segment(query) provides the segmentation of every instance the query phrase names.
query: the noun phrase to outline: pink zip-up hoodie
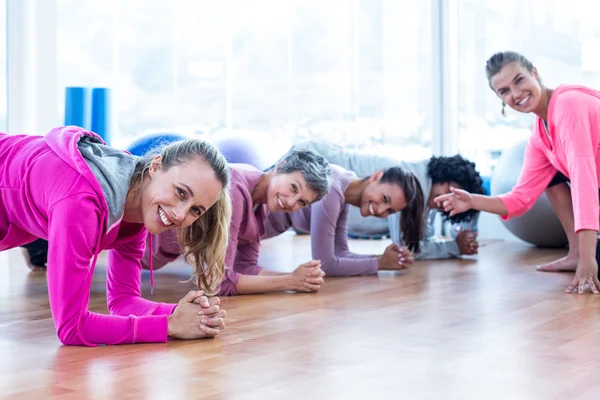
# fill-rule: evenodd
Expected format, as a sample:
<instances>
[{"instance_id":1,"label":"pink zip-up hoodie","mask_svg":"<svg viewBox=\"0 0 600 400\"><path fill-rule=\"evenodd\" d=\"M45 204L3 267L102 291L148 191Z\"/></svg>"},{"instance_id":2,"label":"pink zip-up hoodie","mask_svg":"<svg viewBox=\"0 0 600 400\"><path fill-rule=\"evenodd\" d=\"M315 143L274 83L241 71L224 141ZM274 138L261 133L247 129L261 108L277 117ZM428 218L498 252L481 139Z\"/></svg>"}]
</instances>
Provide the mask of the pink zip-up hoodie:
<instances>
[{"instance_id":1,"label":"pink zip-up hoodie","mask_svg":"<svg viewBox=\"0 0 600 400\"><path fill-rule=\"evenodd\" d=\"M509 193L499 196L508 209L508 214L502 218L506 219L521 215L530 209L545 190L558 170L571 180L575 231L586 230L598 231L600 218L598 190L600 186L600 92L586 87L574 85L560 85L553 91L548 107L547 117L548 129L547 134L541 119L537 118L525 151L524 162L517 184Z\"/></svg>"},{"instance_id":2,"label":"pink zip-up hoodie","mask_svg":"<svg viewBox=\"0 0 600 400\"><path fill-rule=\"evenodd\" d=\"M61 127L53 130L44 137L36 136L0 134L0 251L16 247L40 238L49 240L47 275L50 305L59 340L64 344L75 345L119 344L147 342L163 342L167 341L168 323L167 317L174 312L176 304L155 303L141 298L141 258L144 253L147 232L143 224L129 223L120 220L108 227L109 209L101 185L79 151L78 143L83 136L100 137L77 127ZM88 311L91 283L98 253L108 249L107 268L107 305L111 316Z\"/></svg>"}]
</instances>

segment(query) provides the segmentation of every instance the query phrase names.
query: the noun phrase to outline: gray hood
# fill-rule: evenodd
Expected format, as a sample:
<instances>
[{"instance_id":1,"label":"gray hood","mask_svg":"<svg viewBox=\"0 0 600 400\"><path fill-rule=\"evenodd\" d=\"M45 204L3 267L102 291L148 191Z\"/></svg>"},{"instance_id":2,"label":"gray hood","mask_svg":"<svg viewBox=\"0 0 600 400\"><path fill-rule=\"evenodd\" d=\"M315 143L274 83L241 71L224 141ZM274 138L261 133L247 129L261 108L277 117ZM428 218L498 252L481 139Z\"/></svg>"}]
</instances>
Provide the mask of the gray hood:
<instances>
[{"instance_id":1,"label":"gray hood","mask_svg":"<svg viewBox=\"0 0 600 400\"><path fill-rule=\"evenodd\" d=\"M324 141L312 141L296 144L293 148L299 150L311 150L325 157L331 164L335 164L354 172L361 178L367 177L378 171L393 167L399 167L406 171L414 174L418 181L423 192L425 204L425 208L427 208L427 201L432 185L431 179L427 174L429 160L422 160L414 162L409 162L360 151L346 149L340 146Z\"/></svg>"},{"instance_id":2,"label":"gray hood","mask_svg":"<svg viewBox=\"0 0 600 400\"><path fill-rule=\"evenodd\" d=\"M102 144L98 142L91 137L84 136L78 143L78 148L88 165L100 184L109 208L109 212L106 231L109 231L115 223L119 222L123 215L126 199L138 157L128 154L124 152Z\"/></svg>"}]
</instances>

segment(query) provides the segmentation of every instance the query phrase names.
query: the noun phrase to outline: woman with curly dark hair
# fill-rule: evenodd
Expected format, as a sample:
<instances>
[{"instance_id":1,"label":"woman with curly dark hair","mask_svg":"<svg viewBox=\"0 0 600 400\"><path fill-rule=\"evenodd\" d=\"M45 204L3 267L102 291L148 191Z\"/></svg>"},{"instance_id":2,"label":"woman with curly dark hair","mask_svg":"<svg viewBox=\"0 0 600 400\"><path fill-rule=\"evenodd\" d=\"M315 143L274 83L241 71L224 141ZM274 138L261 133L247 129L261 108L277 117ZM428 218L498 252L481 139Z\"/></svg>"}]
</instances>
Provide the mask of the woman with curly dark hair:
<instances>
[{"instance_id":1,"label":"woman with curly dark hair","mask_svg":"<svg viewBox=\"0 0 600 400\"><path fill-rule=\"evenodd\" d=\"M435 239L434 221L437 213L441 213L443 220L458 224L475 222L479 212L472 210L451 216L432 200L439 195L450 193L450 187L462 188L472 193L484 194L483 183L474 163L458 155L450 157L432 157L428 160L409 162L360 151L350 150L326 141L310 141L295 145L294 149L303 149L315 151L325 157L331 164L335 164L354 172L359 176L367 176L377 171L392 167L399 167L416 176L424 195L425 205L424 219L425 233L419 244L419 251L414 254L414 259L441 259L476 254L478 250L477 233L467 229L460 232L453 241ZM404 240L400 234L401 214L393 214L384 219L362 216L357 208L351 207L349 214L348 233L353 236L365 237L388 236L397 244L403 244Z\"/></svg>"}]
</instances>

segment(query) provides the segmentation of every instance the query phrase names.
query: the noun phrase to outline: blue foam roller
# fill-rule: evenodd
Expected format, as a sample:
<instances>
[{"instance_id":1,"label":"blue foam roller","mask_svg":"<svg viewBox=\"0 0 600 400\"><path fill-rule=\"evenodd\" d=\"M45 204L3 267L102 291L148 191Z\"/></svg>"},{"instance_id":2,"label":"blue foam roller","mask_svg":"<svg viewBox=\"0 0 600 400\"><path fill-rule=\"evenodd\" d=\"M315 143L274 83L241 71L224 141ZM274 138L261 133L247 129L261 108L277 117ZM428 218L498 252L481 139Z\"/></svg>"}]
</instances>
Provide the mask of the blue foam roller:
<instances>
[{"instance_id":1,"label":"blue foam roller","mask_svg":"<svg viewBox=\"0 0 600 400\"><path fill-rule=\"evenodd\" d=\"M65 92L65 104L64 125L67 126L74 125L89 130L91 129L90 102L91 101L90 94L91 94L89 89L84 87L66 87Z\"/></svg>"},{"instance_id":2,"label":"blue foam roller","mask_svg":"<svg viewBox=\"0 0 600 400\"><path fill-rule=\"evenodd\" d=\"M112 117L111 108L111 90L108 88L92 88L91 130L102 137L105 142L110 145L111 133L111 121Z\"/></svg>"}]
</instances>

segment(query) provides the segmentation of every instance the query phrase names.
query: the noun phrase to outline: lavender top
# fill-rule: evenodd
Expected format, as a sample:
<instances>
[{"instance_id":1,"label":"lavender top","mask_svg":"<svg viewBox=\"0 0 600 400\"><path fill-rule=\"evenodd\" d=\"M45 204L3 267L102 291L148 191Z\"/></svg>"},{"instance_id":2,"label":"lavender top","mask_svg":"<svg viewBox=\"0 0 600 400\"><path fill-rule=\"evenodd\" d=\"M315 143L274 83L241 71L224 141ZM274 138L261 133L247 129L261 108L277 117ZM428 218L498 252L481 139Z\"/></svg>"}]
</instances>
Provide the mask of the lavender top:
<instances>
[{"instance_id":1,"label":"lavender top","mask_svg":"<svg viewBox=\"0 0 600 400\"><path fill-rule=\"evenodd\" d=\"M321 261L321 267L328 276L348 276L377 274L378 266L376 257L368 255L361 255L350 252L348 245L348 218L350 206L345 203L345 192L351 182L358 178L354 173L336 165L331 165L332 173L332 185L328 194L321 200L293 213L278 212L269 214L265 222L265 232L264 239L276 236L286 231L291 227L301 230L310 232L311 239L312 257Z\"/></svg>"}]
</instances>

